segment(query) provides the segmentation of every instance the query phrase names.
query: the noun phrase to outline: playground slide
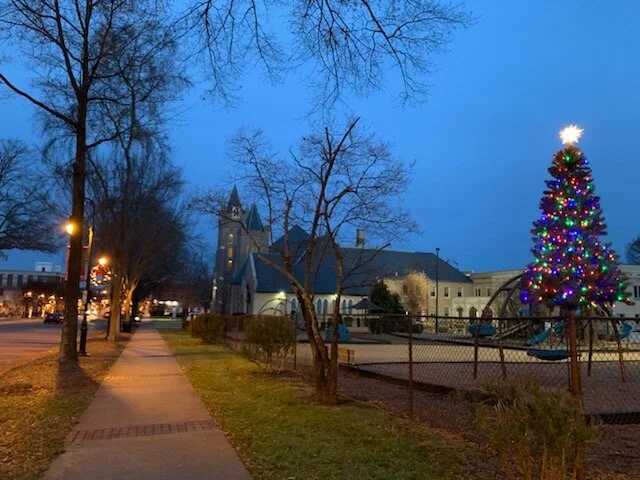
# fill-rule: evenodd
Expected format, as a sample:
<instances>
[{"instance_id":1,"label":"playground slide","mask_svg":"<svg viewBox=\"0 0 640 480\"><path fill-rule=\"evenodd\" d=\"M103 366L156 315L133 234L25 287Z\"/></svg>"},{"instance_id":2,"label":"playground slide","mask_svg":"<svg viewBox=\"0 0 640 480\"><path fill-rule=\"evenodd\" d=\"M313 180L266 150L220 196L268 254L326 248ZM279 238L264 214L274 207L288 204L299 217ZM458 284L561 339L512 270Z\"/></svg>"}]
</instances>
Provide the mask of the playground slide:
<instances>
[{"instance_id":1,"label":"playground slide","mask_svg":"<svg viewBox=\"0 0 640 480\"><path fill-rule=\"evenodd\" d=\"M552 330L549 328L545 330L530 338L526 341L527 346L532 346L537 345L541 343L547 339L550 335Z\"/></svg>"},{"instance_id":2,"label":"playground slide","mask_svg":"<svg viewBox=\"0 0 640 480\"><path fill-rule=\"evenodd\" d=\"M632 325L626 322L623 322L619 330L619 337L621 340L626 338L632 333L633 329Z\"/></svg>"},{"instance_id":3,"label":"playground slide","mask_svg":"<svg viewBox=\"0 0 640 480\"><path fill-rule=\"evenodd\" d=\"M347 342L351 341L352 335L348 328L343 324L338 324L338 342ZM332 335L332 326L329 326L326 331L325 338L325 342L330 342Z\"/></svg>"}]
</instances>

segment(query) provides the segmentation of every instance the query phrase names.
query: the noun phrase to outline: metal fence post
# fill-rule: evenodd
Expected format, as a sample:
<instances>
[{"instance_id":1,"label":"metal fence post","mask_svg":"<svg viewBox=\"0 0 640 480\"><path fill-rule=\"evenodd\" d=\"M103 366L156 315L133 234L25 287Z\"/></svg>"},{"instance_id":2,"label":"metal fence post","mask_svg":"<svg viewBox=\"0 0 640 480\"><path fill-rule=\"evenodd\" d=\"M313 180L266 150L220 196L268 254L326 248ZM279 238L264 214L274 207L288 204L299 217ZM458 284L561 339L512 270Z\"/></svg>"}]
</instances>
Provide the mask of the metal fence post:
<instances>
[{"instance_id":1,"label":"metal fence post","mask_svg":"<svg viewBox=\"0 0 640 480\"><path fill-rule=\"evenodd\" d=\"M414 413L414 396L413 373L413 351L412 320L412 316L407 314L408 338L408 354L409 358L408 367L408 378L409 400L409 415L410 419L413 419Z\"/></svg>"},{"instance_id":2,"label":"metal fence post","mask_svg":"<svg viewBox=\"0 0 640 480\"><path fill-rule=\"evenodd\" d=\"M569 343L570 365L570 390L573 396L581 400L581 391L580 368L578 357L577 334L577 321L574 310L568 311L568 329Z\"/></svg>"}]
</instances>

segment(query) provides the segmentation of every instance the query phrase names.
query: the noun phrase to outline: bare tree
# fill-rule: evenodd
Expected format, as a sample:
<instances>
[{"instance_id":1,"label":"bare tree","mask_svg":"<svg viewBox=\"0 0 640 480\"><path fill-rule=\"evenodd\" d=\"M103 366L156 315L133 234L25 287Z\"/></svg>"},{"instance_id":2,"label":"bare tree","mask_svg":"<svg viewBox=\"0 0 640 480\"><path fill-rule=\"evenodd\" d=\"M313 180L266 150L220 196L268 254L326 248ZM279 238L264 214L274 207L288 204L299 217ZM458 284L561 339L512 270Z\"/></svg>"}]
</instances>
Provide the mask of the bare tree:
<instances>
[{"instance_id":1,"label":"bare tree","mask_svg":"<svg viewBox=\"0 0 640 480\"><path fill-rule=\"evenodd\" d=\"M325 347L314 306L315 285L320 269L329 265L336 273L336 305L340 305L342 294L362 279L372 281L360 267L368 265L379 251L389 245L389 239L399 240L416 227L396 197L404 190L408 181L407 166L393 155L388 145L375 139L373 135L360 131L358 119L353 119L338 134L333 127L304 137L298 149L292 152L289 160L269 157L268 144L261 133L245 130L231 141L231 154L245 170L241 173L247 185L266 207L268 228L283 233L283 241L276 254L260 250L260 245L255 245L260 259L285 277L289 282L299 302L301 313L306 325L314 366L315 391L318 401L333 404L337 398L337 329L340 319L339 309L335 308L332 316L333 334L329 351ZM370 242L377 247L358 253L340 246L343 240L353 236L355 228L366 228L370 233ZM195 205L217 215L224 215L217 193L199 196ZM288 232L295 224L309 233L307 239L300 244L289 240Z\"/></svg>"},{"instance_id":2,"label":"bare tree","mask_svg":"<svg viewBox=\"0 0 640 480\"><path fill-rule=\"evenodd\" d=\"M421 315L427 307L428 297L428 283L425 274L422 272L414 272L416 271L408 273L403 282L403 289L402 302L407 311L412 315Z\"/></svg>"},{"instance_id":3,"label":"bare tree","mask_svg":"<svg viewBox=\"0 0 640 480\"><path fill-rule=\"evenodd\" d=\"M33 160L34 153L28 149L26 145L18 141L12 140L0 140L0 257L6 249L35 250L49 252L55 252L61 247L61 237L57 228L56 217L51 214L53 210L47 200L50 189L47 182L40 181L39 162Z\"/></svg>"},{"instance_id":4,"label":"bare tree","mask_svg":"<svg viewBox=\"0 0 640 480\"><path fill-rule=\"evenodd\" d=\"M0 42L15 47L29 63L37 69L37 80L32 87L23 87L11 80L6 72L0 70L0 84L19 97L28 101L43 113L45 129L71 139L70 149L73 153L71 213L70 220L77 226L75 234L71 236L68 263L68 278L65 296L65 319L59 357L61 363L76 363L77 308L81 262L85 191L86 163L88 151L112 138L104 135L94 105L103 99L99 92L101 82L108 79L102 68L106 58L119 56L112 41L114 32L151 14L155 7L154 2L131 2L124 0L0 0Z\"/></svg>"},{"instance_id":5,"label":"bare tree","mask_svg":"<svg viewBox=\"0 0 640 480\"><path fill-rule=\"evenodd\" d=\"M401 81L400 97L402 101L423 99L428 87L427 78L433 68L431 57L445 48L450 41L454 30L469 25L473 20L461 5L434 0L397 1L393 0L372 1L368 0L297 0L287 3L252 0L226 0L221 2L198 0L190 5L181 22L186 32L194 35L199 47L197 52L204 62L213 81L212 90L226 99L234 97L234 81L242 70L247 57L256 58L271 79L278 79L287 68L303 67L314 92L319 92L316 101L329 108L347 92L364 95L380 89L389 71L397 74ZM272 18L288 19L289 30L286 41L274 33Z\"/></svg>"},{"instance_id":6,"label":"bare tree","mask_svg":"<svg viewBox=\"0 0 640 480\"><path fill-rule=\"evenodd\" d=\"M626 251L626 255L627 261L631 264L640 265L640 235L639 235L627 244Z\"/></svg>"},{"instance_id":7,"label":"bare tree","mask_svg":"<svg viewBox=\"0 0 640 480\"><path fill-rule=\"evenodd\" d=\"M165 264L175 253L180 251L186 239L186 222L185 211L177 200L181 195L183 184L180 171L166 160L161 162L156 156L132 156L126 161L92 158L91 195L99 209L96 231L97 245L112 258L112 304L109 337L114 342L117 338L120 325L120 305L124 306L125 314L128 315L133 293L142 279L160 277L166 274Z\"/></svg>"}]
</instances>

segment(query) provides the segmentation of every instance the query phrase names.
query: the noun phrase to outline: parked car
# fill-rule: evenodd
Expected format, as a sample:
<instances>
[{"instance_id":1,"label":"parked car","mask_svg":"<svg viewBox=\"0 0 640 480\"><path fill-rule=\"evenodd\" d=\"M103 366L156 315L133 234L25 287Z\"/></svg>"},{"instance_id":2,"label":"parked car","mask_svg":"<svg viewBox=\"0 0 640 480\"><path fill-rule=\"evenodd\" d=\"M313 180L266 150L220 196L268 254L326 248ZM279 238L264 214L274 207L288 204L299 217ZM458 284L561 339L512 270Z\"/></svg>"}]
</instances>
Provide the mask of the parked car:
<instances>
[{"instance_id":1,"label":"parked car","mask_svg":"<svg viewBox=\"0 0 640 480\"><path fill-rule=\"evenodd\" d=\"M45 324L52 323L59 324L63 323L64 319L64 315L63 312L53 312L55 313L50 313L46 315L43 323Z\"/></svg>"}]
</instances>

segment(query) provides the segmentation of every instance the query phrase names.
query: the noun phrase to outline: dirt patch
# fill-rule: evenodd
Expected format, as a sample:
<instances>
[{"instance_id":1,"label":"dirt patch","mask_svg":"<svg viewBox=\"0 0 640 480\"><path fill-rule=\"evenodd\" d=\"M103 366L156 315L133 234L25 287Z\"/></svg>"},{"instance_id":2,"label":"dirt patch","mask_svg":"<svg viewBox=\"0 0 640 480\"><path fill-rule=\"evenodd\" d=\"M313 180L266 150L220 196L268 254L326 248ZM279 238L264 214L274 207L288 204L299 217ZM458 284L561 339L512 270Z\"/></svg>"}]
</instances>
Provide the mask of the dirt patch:
<instances>
[{"instance_id":1,"label":"dirt patch","mask_svg":"<svg viewBox=\"0 0 640 480\"><path fill-rule=\"evenodd\" d=\"M414 421L422 422L447 435L462 439L470 444L478 453L478 459L469 459L469 472L476 472L483 477L499 479L506 478L502 472L497 455L487 445L475 424L473 410L464 402L458 401L455 394L446 395L414 391ZM640 449L637 442L640 437L640 425L602 425L598 436L587 451L586 466L589 473L588 478L596 480L628 480L640 478ZM340 391L346 396L361 401L399 416L407 417L409 396L407 388L371 378L360 377L355 374L341 372L339 383ZM472 475L467 478L477 478Z\"/></svg>"}]
</instances>

